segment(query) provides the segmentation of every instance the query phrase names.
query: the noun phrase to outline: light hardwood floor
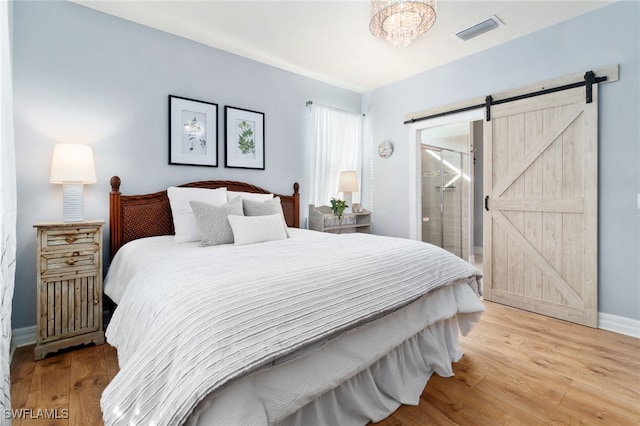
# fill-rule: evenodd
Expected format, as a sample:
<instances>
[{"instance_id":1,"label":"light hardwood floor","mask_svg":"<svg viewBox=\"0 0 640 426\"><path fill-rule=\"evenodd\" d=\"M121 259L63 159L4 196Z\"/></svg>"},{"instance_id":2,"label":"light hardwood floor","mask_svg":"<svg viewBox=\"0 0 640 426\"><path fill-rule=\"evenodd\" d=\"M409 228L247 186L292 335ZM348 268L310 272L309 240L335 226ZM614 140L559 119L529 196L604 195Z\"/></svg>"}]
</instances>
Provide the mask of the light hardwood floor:
<instances>
[{"instance_id":1,"label":"light hardwood floor","mask_svg":"<svg viewBox=\"0 0 640 426\"><path fill-rule=\"evenodd\" d=\"M486 302L487 310L480 323L468 336L460 340L465 355L454 367L455 376L450 378L432 377L425 389L418 407L404 406L376 426L447 425L451 424L470 425L577 425L640 425L640 339L576 325L492 303ZM50 420L15 420L14 426L77 425L102 425L99 403L101 392L118 371L115 349L107 344L99 346L90 346L49 356L43 361L33 362L33 346L18 349L11 365L13 408L48 409L68 409L68 419Z\"/></svg>"}]
</instances>

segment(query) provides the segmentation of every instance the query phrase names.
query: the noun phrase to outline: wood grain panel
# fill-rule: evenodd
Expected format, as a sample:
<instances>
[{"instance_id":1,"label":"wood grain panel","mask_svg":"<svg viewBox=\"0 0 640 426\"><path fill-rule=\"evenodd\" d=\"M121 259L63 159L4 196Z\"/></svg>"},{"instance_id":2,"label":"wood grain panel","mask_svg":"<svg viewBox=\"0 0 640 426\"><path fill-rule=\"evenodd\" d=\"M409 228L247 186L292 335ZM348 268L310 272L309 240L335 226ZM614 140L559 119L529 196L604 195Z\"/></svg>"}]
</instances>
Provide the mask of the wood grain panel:
<instances>
[{"instance_id":1,"label":"wood grain panel","mask_svg":"<svg viewBox=\"0 0 640 426\"><path fill-rule=\"evenodd\" d=\"M501 229L505 230L509 240L522 251L525 252L530 261L540 268L547 279L553 283L553 287L560 293L570 306L575 306L581 304L581 299L570 283L553 268L548 267L549 264L540 254L512 224L507 220L505 216L498 212L495 216L496 222L499 223ZM560 264L563 261L560 256Z\"/></svg>"},{"instance_id":2,"label":"wood grain panel","mask_svg":"<svg viewBox=\"0 0 640 426\"><path fill-rule=\"evenodd\" d=\"M35 415L39 410L56 410L62 418L62 409L68 409L69 405L69 384L71 368L70 359L70 354L64 353L54 357L48 358L36 363L32 377L31 388L26 402L24 408L31 409ZM21 426L68 426L68 419L60 418L44 419L34 415L22 419Z\"/></svg>"},{"instance_id":3,"label":"wood grain panel","mask_svg":"<svg viewBox=\"0 0 640 426\"><path fill-rule=\"evenodd\" d=\"M33 359L33 351L28 348L17 348L12 361L10 371L11 389L11 403L14 410L24 408L30 393L33 374L35 367L35 363ZM22 420L13 418L13 426L21 426Z\"/></svg>"},{"instance_id":4,"label":"wood grain panel","mask_svg":"<svg viewBox=\"0 0 640 426\"><path fill-rule=\"evenodd\" d=\"M83 350L75 353L71 361L71 369L69 399L69 420L68 424L73 426L94 425L98 425L102 423L102 414L99 402L102 392L109 382L109 378L107 371L104 351L102 346L90 346Z\"/></svg>"},{"instance_id":5,"label":"wood grain panel","mask_svg":"<svg viewBox=\"0 0 640 426\"><path fill-rule=\"evenodd\" d=\"M584 200L581 198L554 198L536 199L527 197L520 199L510 199L498 198L492 200L492 206L497 209L507 211L530 212L538 213L547 212L557 212L562 213L566 212L573 213L584 213Z\"/></svg>"},{"instance_id":6,"label":"wood grain panel","mask_svg":"<svg viewBox=\"0 0 640 426\"><path fill-rule=\"evenodd\" d=\"M61 316L62 311L60 307L61 307L62 303L62 299L61 295L63 282L61 281L56 281L54 284L54 302L53 300L54 306L54 326L55 334L58 335L62 333L61 328L62 317Z\"/></svg>"},{"instance_id":7,"label":"wood grain panel","mask_svg":"<svg viewBox=\"0 0 640 426\"><path fill-rule=\"evenodd\" d=\"M567 105L571 105L579 103L584 103L585 99L585 88L579 88L577 89L561 91L517 101L492 106L491 111L492 118L505 117L526 113L532 111L542 110L555 107L562 107Z\"/></svg>"},{"instance_id":8,"label":"wood grain panel","mask_svg":"<svg viewBox=\"0 0 640 426\"><path fill-rule=\"evenodd\" d=\"M525 119L524 114L517 114L508 116L508 175L517 173L516 167L522 161L525 156ZM525 256L522 250L516 244L512 238L508 238L508 288L511 293L525 295L524 283L525 261ZM509 198L516 200L522 200L525 196L525 183L522 172L513 182L505 192ZM515 210L508 213L508 221L521 233L523 233L524 223L524 213L520 210ZM498 195L497 191L493 195Z\"/></svg>"},{"instance_id":9,"label":"wood grain panel","mask_svg":"<svg viewBox=\"0 0 640 426\"><path fill-rule=\"evenodd\" d=\"M619 425L636 425L640 423L640 386L640 359L637 355L640 351L640 339L624 336L522 311L486 301L487 310L478 327L468 336L460 340L465 355L454 367L455 376L450 378L433 377L425 388L418 408L435 417L435 413L442 411L448 421L423 424L541 425L558 424ZM380 424L401 426L414 423L404 422L409 407L403 406ZM474 371L474 378L482 377L481 381L469 380L468 371ZM413 406L411 413L418 412ZM427 418L424 413L420 418Z\"/></svg>"},{"instance_id":10,"label":"wood grain panel","mask_svg":"<svg viewBox=\"0 0 640 426\"><path fill-rule=\"evenodd\" d=\"M561 134L548 149L542 155L543 169L543 198L559 199L563 197L562 190L562 170L563 154L561 145L562 139ZM543 256L555 271L562 271L562 265L561 253L562 247L562 214L543 214L543 230L544 234L543 247ZM553 281L547 277L543 277L543 295L542 299L559 305L563 303L562 295L556 290ZM545 131L552 127L556 127L562 116L562 107L544 109L544 115Z\"/></svg>"},{"instance_id":11,"label":"wood grain panel","mask_svg":"<svg viewBox=\"0 0 640 426\"><path fill-rule=\"evenodd\" d=\"M598 97L599 89L596 84L592 91L593 102L585 106L585 115L583 147L584 155L584 174L585 212L583 221L584 227L584 288L590 290L584 293L585 315L585 322L593 327L597 322L598 294L598 177Z\"/></svg>"},{"instance_id":12,"label":"wood grain panel","mask_svg":"<svg viewBox=\"0 0 640 426\"><path fill-rule=\"evenodd\" d=\"M106 370L109 382L112 380L119 371L119 367L117 355L117 351L112 345L106 344L107 345L102 345L104 353L105 359Z\"/></svg>"},{"instance_id":13,"label":"wood grain panel","mask_svg":"<svg viewBox=\"0 0 640 426\"><path fill-rule=\"evenodd\" d=\"M582 111L582 107L573 107L568 109L562 120L558 120L552 128L547 128L543 136L537 140L533 148L519 161L513 164L509 169L509 173L504 175L499 175L500 179L494 188L494 194L498 196L502 195L525 170L546 150L556 141L561 139L563 130L573 123L579 116ZM558 149L562 150L561 145Z\"/></svg>"},{"instance_id":14,"label":"wood grain panel","mask_svg":"<svg viewBox=\"0 0 640 426\"><path fill-rule=\"evenodd\" d=\"M491 220L489 230L491 233L491 247L496 248L491 253L490 261L492 269L490 281L492 288L501 289L507 288L509 284L508 263L508 237L505 231L500 227L495 225L495 221L491 215ZM496 181L497 177L508 173L508 118L496 118L491 125L494 145L491 149L493 156L492 167L485 167L485 170L491 171L492 181ZM491 195L489 202L490 208L493 209L493 204L494 194L492 186L487 193ZM490 298L490 293L484 297Z\"/></svg>"},{"instance_id":15,"label":"wood grain panel","mask_svg":"<svg viewBox=\"0 0 640 426\"><path fill-rule=\"evenodd\" d=\"M487 261L493 268L486 277L491 288L485 298L592 326L597 325L597 265L597 250L597 154L597 106L585 103L583 90L571 89L550 96L546 95L514 102L500 109L486 125L492 128L491 139L485 140L486 150L494 153L491 162L485 161L484 166L492 178L492 186L487 187L491 199L489 217L490 233L493 239L485 250ZM506 259L507 268L497 274L495 268ZM503 128L505 118L508 123L506 133Z\"/></svg>"},{"instance_id":16,"label":"wood grain panel","mask_svg":"<svg viewBox=\"0 0 640 426\"><path fill-rule=\"evenodd\" d=\"M545 209L543 197L543 169L542 160L539 156L524 172L525 194L524 199L519 200L521 206L525 206L524 219L524 230L523 234L527 240L537 251L541 253L543 238L542 213ZM523 283L525 296L536 299L542 299L543 274L539 267L525 256L524 275ZM526 112L524 125L526 153L530 152L532 142L542 137L544 130L543 114L541 110ZM548 204L549 209L556 207L559 200L554 200ZM529 207L526 200L531 200L534 205Z\"/></svg>"}]
</instances>

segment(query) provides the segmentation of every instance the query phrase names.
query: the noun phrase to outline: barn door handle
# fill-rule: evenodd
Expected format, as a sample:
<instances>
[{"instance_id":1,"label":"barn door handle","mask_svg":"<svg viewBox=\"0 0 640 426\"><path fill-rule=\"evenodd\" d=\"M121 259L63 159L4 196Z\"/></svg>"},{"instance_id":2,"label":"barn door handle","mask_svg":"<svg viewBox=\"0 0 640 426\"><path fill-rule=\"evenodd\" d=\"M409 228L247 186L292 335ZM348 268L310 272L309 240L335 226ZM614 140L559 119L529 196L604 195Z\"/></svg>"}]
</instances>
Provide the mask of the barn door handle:
<instances>
[{"instance_id":1,"label":"barn door handle","mask_svg":"<svg viewBox=\"0 0 640 426\"><path fill-rule=\"evenodd\" d=\"M484 202L484 206L486 211L490 211L489 210L488 204L489 198L488 194L486 197L485 195Z\"/></svg>"}]
</instances>

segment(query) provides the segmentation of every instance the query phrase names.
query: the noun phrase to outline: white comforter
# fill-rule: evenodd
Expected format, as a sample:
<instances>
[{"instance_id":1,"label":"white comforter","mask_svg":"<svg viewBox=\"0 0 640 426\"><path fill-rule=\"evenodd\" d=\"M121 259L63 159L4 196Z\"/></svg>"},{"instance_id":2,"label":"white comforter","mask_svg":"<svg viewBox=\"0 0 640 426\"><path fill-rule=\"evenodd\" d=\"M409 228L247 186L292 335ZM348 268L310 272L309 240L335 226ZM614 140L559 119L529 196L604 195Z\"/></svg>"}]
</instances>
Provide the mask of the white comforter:
<instances>
[{"instance_id":1,"label":"white comforter","mask_svg":"<svg viewBox=\"0 0 640 426\"><path fill-rule=\"evenodd\" d=\"M181 424L206 395L244 374L308 344L333 335L398 308L437 288L464 281L475 286L478 271L466 262L433 246L414 241L357 234L334 236L323 234L322 238L296 238L246 246L222 246L184 250L150 259L145 272L132 273L107 331L107 340L117 348L121 370L104 392L101 401L105 424ZM118 280L110 272L107 281ZM118 270L117 257L112 267Z\"/></svg>"}]
</instances>

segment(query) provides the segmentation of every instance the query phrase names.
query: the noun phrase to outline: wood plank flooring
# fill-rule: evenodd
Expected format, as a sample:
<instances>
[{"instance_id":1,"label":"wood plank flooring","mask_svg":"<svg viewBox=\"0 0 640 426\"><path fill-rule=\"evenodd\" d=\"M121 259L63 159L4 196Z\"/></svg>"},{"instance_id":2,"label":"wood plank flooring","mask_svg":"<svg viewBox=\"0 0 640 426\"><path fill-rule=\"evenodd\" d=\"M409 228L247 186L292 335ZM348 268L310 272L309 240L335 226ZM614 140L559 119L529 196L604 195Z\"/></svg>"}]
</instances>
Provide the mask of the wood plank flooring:
<instances>
[{"instance_id":1,"label":"wood plank flooring","mask_svg":"<svg viewBox=\"0 0 640 426\"><path fill-rule=\"evenodd\" d=\"M68 350L47 356L44 360L33 362L33 346L17 348L11 366L11 386L12 406L14 410L25 409L32 411L22 411L23 418L15 418L12 426L59 426L76 425L80 426L103 425L99 402L102 392L118 371L117 352L112 346L106 344L98 346L86 346L73 350Z\"/></svg>"},{"instance_id":2,"label":"wood plank flooring","mask_svg":"<svg viewBox=\"0 0 640 426\"><path fill-rule=\"evenodd\" d=\"M375 426L462 425L640 425L640 339L585 327L487 302L487 311L478 325L467 337L461 338L461 347L465 355L454 367L455 377L444 378L434 375L425 388L418 406L403 406ZM67 410L68 418L52 419L14 419L14 426L102 425L99 401L102 391L118 371L116 350L106 344L99 346L89 346L52 355L39 362L33 362L33 346L18 349L11 364L12 400L14 409L58 409L57 414L63 414Z\"/></svg>"}]
</instances>

